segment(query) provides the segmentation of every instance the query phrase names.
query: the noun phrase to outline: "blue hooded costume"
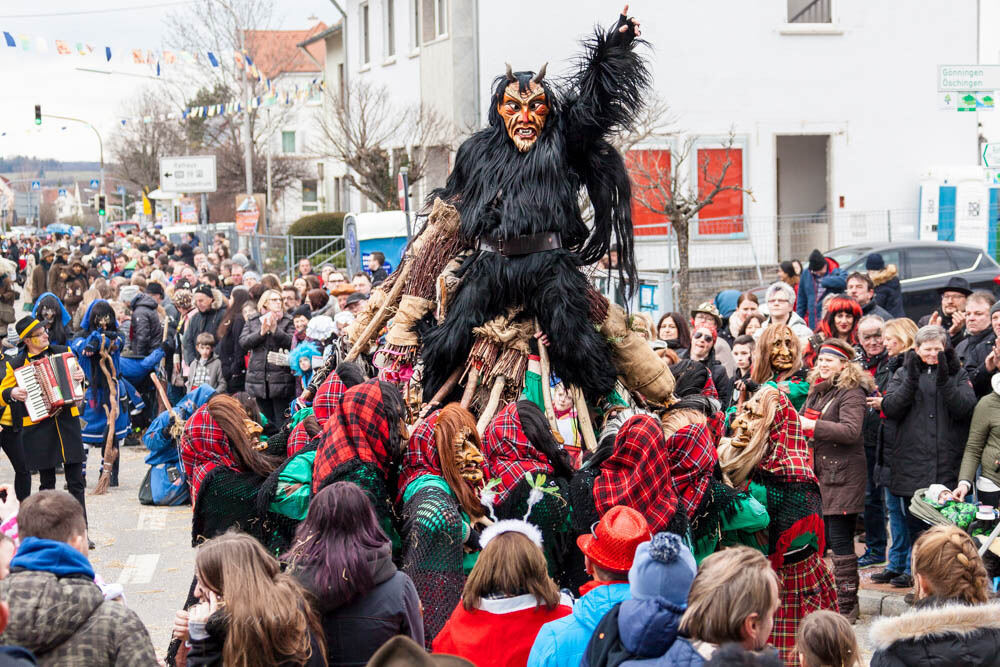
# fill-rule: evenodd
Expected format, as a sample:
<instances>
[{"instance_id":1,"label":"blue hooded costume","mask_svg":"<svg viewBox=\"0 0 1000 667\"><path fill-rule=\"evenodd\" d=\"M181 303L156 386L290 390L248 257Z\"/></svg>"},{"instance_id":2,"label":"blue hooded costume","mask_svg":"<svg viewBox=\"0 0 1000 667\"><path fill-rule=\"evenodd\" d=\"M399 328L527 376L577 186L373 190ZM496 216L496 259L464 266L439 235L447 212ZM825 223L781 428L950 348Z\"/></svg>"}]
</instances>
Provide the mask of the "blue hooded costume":
<instances>
[{"instance_id":1,"label":"blue hooded costume","mask_svg":"<svg viewBox=\"0 0 1000 667\"><path fill-rule=\"evenodd\" d=\"M70 325L72 318L62 302L53 292L45 292L36 299L31 312L32 317L41 321L40 310L45 302L50 303L54 301L58 306L58 308L61 313L59 326L54 326L49 332L50 343L54 343L58 345L68 345L71 333L70 329Z\"/></svg>"},{"instance_id":2,"label":"blue hooded costume","mask_svg":"<svg viewBox=\"0 0 1000 667\"><path fill-rule=\"evenodd\" d=\"M124 335L117 331L90 331L92 311L96 305L102 303L110 306L106 300L98 299L90 304L81 322L85 334L74 339L70 345L79 362L88 382L81 419L83 427L82 436L84 443L94 446L105 445L107 422L104 406L108 405L110 398L108 390L102 387L103 377L98 362L102 336L105 340L105 348L111 357L118 382L119 411L115 424L115 434L118 439L124 438L128 431L130 423L129 406L137 410L143 409L145 405L138 393L130 383L122 377L121 360L121 351L124 346ZM85 350L92 351L92 356L85 355Z\"/></svg>"}]
</instances>

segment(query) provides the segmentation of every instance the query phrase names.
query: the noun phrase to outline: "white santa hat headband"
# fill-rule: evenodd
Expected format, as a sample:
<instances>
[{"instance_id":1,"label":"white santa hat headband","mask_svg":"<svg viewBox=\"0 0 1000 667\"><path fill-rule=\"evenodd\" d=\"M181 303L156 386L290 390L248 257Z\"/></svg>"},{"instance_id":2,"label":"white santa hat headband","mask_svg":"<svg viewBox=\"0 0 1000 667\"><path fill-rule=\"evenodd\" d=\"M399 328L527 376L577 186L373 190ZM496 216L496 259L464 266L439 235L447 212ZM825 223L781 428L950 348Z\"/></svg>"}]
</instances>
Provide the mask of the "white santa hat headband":
<instances>
[{"instance_id":1,"label":"white santa hat headband","mask_svg":"<svg viewBox=\"0 0 1000 667\"><path fill-rule=\"evenodd\" d=\"M515 532L523 535L530 540L540 549L542 548L543 540L541 531L534 525L522 520L512 519L495 522L484 530L481 535L479 541L481 549L485 549L490 541L502 533Z\"/></svg>"}]
</instances>

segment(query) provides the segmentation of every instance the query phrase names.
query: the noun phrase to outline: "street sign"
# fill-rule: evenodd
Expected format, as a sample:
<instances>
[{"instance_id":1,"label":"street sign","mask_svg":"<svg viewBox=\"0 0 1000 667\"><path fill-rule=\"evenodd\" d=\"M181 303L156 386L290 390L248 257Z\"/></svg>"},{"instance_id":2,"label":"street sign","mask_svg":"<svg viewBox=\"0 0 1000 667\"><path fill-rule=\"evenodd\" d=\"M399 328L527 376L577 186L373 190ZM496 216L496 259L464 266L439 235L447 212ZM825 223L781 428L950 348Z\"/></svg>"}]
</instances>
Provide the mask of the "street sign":
<instances>
[{"instance_id":1,"label":"street sign","mask_svg":"<svg viewBox=\"0 0 1000 667\"><path fill-rule=\"evenodd\" d=\"M98 179L91 179L90 182L90 188L94 189L98 188L100 184L100 180Z\"/></svg>"},{"instance_id":2,"label":"street sign","mask_svg":"<svg viewBox=\"0 0 1000 667\"><path fill-rule=\"evenodd\" d=\"M1000 168L1000 143L988 143L984 145L983 158L984 166L992 168Z\"/></svg>"},{"instance_id":3,"label":"street sign","mask_svg":"<svg viewBox=\"0 0 1000 667\"><path fill-rule=\"evenodd\" d=\"M216 168L216 160L214 155L206 156L192 156L164 157L159 160L160 189L165 192L174 193L209 193L217 191Z\"/></svg>"},{"instance_id":4,"label":"street sign","mask_svg":"<svg viewBox=\"0 0 1000 667\"><path fill-rule=\"evenodd\" d=\"M1000 65L938 65L938 91L972 91L995 90L1000 89Z\"/></svg>"},{"instance_id":5,"label":"street sign","mask_svg":"<svg viewBox=\"0 0 1000 667\"><path fill-rule=\"evenodd\" d=\"M59 188L58 193L58 197L63 197L67 196L67 190L64 188Z\"/></svg>"},{"instance_id":6,"label":"street sign","mask_svg":"<svg viewBox=\"0 0 1000 667\"><path fill-rule=\"evenodd\" d=\"M1000 185L1000 169L986 169L986 181L987 185L992 186Z\"/></svg>"},{"instance_id":7,"label":"street sign","mask_svg":"<svg viewBox=\"0 0 1000 667\"><path fill-rule=\"evenodd\" d=\"M265 195L258 193L252 195L244 194L236 195L236 209L235 222L237 233L242 234L251 234L257 231L258 223L260 219L261 213L265 208Z\"/></svg>"},{"instance_id":8,"label":"street sign","mask_svg":"<svg viewBox=\"0 0 1000 667\"><path fill-rule=\"evenodd\" d=\"M41 185L40 181L35 180L31 182L31 190L36 191L40 190L41 189Z\"/></svg>"}]
</instances>

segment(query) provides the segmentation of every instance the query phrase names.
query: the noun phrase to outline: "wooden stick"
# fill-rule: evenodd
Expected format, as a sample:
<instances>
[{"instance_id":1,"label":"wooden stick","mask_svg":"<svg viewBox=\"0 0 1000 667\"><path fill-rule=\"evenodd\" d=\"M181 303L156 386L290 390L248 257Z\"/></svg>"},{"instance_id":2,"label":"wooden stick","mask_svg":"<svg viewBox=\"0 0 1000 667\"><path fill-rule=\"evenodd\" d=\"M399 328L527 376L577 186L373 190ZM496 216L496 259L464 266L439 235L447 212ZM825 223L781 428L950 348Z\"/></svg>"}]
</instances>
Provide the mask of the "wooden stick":
<instances>
[{"instance_id":1,"label":"wooden stick","mask_svg":"<svg viewBox=\"0 0 1000 667\"><path fill-rule=\"evenodd\" d=\"M430 411L429 408L435 405L439 405L442 400L456 387L465 368L459 365L452 373L427 404L422 408L420 417L422 421Z\"/></svg>"},{"instance_id":2,"label":"wooden stick","mask_svg":"<svg viewBox=\"0 0 1000 667\"><path fill-rule=\"evenodd\" d=\"M589 409L584 398L582 390L574 385L571 389L580 429L585 447L587 450L592 452L596 450L597 446L596 438L590 416Z\"/></svg>"},{"instance_id":3,"label":"wooden stick","mask_svg":"<svg viewBox=\"0 0 1000 667\"><path fill-rule=\"evenodd\" d=\"M111 360L105 348L105 340L102 334L102 343L99 351L100 357L99 366L107 381L109 391L110 407L104 407L107 418L108 433L103 454L103 463L100 478L91 495L102 495L106 494L110 485L112 468L115 461L118 457L118 452L113 446L115 435L116 422L119 412L117 379L114 374Z\"/></svg>"},{"instance_id":4,"label":"wooden stick","mask_svg":"<svg viewBox=\"0 0 1000 667\"><path fill-rule=\"evenodd\" d=\"M467 410L470 406L476 390L479 384L479 369L474 366L469 370L464 391L461 400L461 406Z\"/></svg>"},{"instance_id":5,"label":"wooden stick","mask_svg":"<svg viewBox=\"0 0 1000 667\"><path fill-rule=\"evenodd\" d=\"M497 411L506 382L506 378L502 375L498 375L495 379L487 404L483 411L477 424L477 429L481 437L492 421Z\"/></svg>"},{"instance_id":6,"label":"wooden stick","mask_svg":"<svg viewBox=\"0 0 1000 667\"><path fill-rule=\"evenodd\" d=\"M550 377L550 363L546 346L539 340L538 345L540 370L544 411L547 418L550 424L550 428L555 435L559 433L557 421L554 410L551 394ZM539 333L543 333L537 319L536 318L535 323L536 328Z\"/></svg>"},{"instance_id":7,"label":"wooden stick","mask_svg":"<svg viewBox=\"0 0 1000 667\"><path fill-rule=\"evenodd\" d=\"M367 347L373 334L379 330L387 318L389 308L399 297L406 282L413 262L409 261L400 269L401 273L394 283L383 304L366 327L359 336L344 360L346 362L352 362L359 356L363 348Z\"/></svg>"}]
</instances>

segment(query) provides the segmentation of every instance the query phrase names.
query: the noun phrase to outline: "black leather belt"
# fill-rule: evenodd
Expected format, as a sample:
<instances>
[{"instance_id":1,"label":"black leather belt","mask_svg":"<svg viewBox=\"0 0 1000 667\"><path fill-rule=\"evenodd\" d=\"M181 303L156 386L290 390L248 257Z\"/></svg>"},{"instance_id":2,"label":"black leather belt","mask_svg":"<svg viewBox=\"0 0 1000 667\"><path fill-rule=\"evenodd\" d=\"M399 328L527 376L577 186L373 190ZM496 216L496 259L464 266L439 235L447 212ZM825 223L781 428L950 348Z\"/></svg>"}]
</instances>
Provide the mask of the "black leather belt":
<instances>
[{"instance_id":1,"label":"black leather belt","mask_svg":"<svg viewBox=\"0 0 1000 667\"><path fill-rule=\"evenodd\" d=\"M562 248L561 236L559 232L543 232L535 234L520 236L508 239L495 240L479 237L477 244L477 249L491 252L495 252L505 256L518 256Z\"/></svg>"}]
</instances>

